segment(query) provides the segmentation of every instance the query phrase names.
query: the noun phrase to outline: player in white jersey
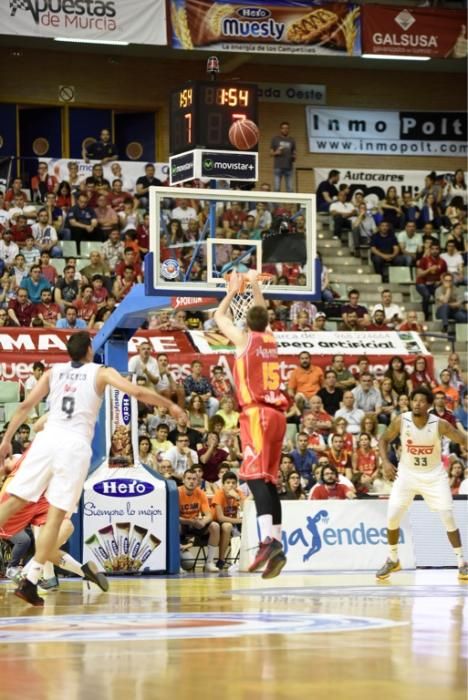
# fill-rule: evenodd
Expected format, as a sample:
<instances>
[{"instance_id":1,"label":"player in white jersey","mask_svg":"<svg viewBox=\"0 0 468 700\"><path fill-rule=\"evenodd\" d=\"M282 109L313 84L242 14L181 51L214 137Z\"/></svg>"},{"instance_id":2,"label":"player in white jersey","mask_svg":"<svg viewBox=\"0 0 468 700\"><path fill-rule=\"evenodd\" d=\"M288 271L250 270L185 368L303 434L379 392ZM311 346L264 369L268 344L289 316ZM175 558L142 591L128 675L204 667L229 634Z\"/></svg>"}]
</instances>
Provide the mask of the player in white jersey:
<instances>
[{"instance_id":1,"label":"player in white jersey","mask_svg":"<svg viewBox=\"0 0 468 700\"><path fill-rule=\"evenodd\" d=\"M437 511L447 531L448 538L456 556L460 580L468 580L468 564L464 561L460 533L453 516L453 501L447 474L441 462L441 440L445 435L450 441L466 446L467 435L433 414L428 413L433 401L432 391L425 387L420 387L412 392L410 399L411 411L403 413L389 426L379 441L379 450L384 472L388 478L395 479L389 501L387 518L389 558L375 576L380 580L387 579L392 573L401 570L398 554L399 528L402 517L410 505L415 495L421 495L431 510ZM388 458L388 445L399 436L401 441L401 455L397 471Z\"/></svg>"},{"instance_id":2,"label":"player in white jersey","mask_svg":"<svg viewBox=\"0 0 468 700\"><path fill-rule=\"evenodd\" d=\"M88 471L91 457L91 442L104 390L108 384L121 390L145 403L166 407L176 420L182 415L182 409L154 391L130 382L119 374L115 369L98 365L93 362L93 352L89 333L82 331L72 334L66 345L71 362L56 365L43 375L31 392L21 404L11 419L0 446L0 467L11 450L11 441L20 425L24 422L32 408L48 395L50 408L46 427L35 439L19 471L7 488L10 498L0 505L0 526L28 502L37 502L44 493L50 505L46 523L42 528L36 546L36 552L29 568L27 576L14 593L33 605L43 606L43 599L37 595L37 587L45 562L51 558L55 550L60 527L67 512L74 509L80 497Z\"/></svg>"}]
</instances>

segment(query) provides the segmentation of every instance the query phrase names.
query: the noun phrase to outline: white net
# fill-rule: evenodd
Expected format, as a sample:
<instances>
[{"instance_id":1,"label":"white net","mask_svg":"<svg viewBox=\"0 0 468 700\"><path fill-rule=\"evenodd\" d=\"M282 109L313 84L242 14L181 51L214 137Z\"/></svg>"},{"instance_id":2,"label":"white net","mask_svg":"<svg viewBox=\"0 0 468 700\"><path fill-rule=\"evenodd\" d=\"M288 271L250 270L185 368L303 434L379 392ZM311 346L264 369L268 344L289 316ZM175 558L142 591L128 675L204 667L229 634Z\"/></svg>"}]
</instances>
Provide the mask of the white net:
<instances>
[{"instance_id":1,"label":"white net","mask_svg":"<svg viewBox=\"0 0 468 700\"><path fill-rule=\"evenodd\" d=\"M230 304L230 308L235 324L240 325L244 324L247 313L249 309L253 304L254 298L252 287L250 282L246 276L243 276L244 280L241 290L235 295ZM274 276L264 273L257 276L257 281L262 289L268 287L272 282Z\"/></svg>"}]
</instances>

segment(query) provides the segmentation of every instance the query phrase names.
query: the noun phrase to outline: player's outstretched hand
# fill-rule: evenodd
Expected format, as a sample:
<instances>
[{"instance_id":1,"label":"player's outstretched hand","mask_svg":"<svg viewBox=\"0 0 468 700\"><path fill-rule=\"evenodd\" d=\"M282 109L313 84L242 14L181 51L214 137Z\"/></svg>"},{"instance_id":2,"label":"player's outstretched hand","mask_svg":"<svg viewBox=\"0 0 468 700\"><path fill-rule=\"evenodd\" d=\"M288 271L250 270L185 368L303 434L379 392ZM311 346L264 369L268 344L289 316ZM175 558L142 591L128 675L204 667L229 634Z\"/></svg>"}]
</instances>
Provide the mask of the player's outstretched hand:
<instances>
[{"instance_id":1,"label":"player's outstretched hand","mask_svg":"<svg viewBox=\"0 0 468 700\"><path fill-rule=\"evenodd\" d=\"M253 283L257 282L258 278L258 274L257 270L253 269L249 269L247 273L245 273L245 275L249 281L249 282Z\"/></svg>"},{"instance_id":2,"label":"player's outstretched hand","mask_svg":"<svg viewBox=\"0 0 468 700\"><path fill-rule=\"evenodd\" d=\"M2 466L4 462L5 459L11 455L11 446L10 442L1 441L0 446L0 466Z\"/></svg>"},{"instance_id":3,"label":"player's outstretched hand","mask_svg":"<svg viewBox=\"0 0 468 700\"><path fill-rule=\"evenodd\" d=\"M234 269L229 274L227 284L227 289L229 293L238 292L240 288L242 279L240 274Z\"/></svg>"},{"instance_id":4,"label":"player's outstretched hand","mask_svg":"<svg viewBox=\"0 0 468 700\"><path fill-rule=\"evenodd\" d=\"M390 461L386 461L383 465L383 470L384 476L388 479L393 481L396 477L397 472L396 468Z\"/></svg>"},{"instance_id":5,"label":"player's outstretched hand","mask_svg":"<svg viewBox=\"0 0 468 700\"><path fill-rule=\"evenodd\" d=\"M169 414L176 420L178 420L185 415L185 410L176 404L174 403L170 406L169 410Z\"/></svg>"}]
</instances>

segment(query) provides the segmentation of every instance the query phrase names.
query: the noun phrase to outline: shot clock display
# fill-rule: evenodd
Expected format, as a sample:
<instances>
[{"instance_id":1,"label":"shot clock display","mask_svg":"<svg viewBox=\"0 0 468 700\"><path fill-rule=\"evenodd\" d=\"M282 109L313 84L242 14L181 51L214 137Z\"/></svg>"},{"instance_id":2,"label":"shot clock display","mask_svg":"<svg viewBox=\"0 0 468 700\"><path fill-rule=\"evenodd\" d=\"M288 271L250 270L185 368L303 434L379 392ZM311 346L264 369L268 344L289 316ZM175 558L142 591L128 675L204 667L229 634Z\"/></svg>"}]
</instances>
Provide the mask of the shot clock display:
<instances>
[{"instance_id":1,"label":"shot clock display","mask_svg":"<svg viewBox=\"0 0 468 700\"><path fill-rule=\"evenodd\" d=\"M228 139L229 128L236 119L249 119L257 124L257 86L253 84L212 82L191 82L171 94L170 127L170 150L172 155L198 147L213 148L220 150L236 150ZM251 150L257 151L257 146Z\"/></svg>"}]
</instances>

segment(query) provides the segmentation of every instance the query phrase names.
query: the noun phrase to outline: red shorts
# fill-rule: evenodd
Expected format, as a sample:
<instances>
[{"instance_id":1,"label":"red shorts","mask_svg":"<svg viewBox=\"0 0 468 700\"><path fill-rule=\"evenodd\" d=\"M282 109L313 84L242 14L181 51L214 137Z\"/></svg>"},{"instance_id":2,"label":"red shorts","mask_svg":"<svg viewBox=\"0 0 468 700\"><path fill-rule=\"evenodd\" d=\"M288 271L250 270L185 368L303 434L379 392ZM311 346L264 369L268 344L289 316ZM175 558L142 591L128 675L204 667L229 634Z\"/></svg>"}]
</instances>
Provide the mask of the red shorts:
<instances>
[{"instance_id":1,"label":"red shorts","mask_svg":"<svg viewBox=\"0 0 468 700\"><path fill-rule=\"evenodd\" d=\"M49 503L43 495L37 503L29 503L16 513L2 526L0 526L0 538L7 539L11 537L24 529L29 525L41 526L45 524L49 507Z\"/></svg>"},{"instance_id":2,"label":"red shorts","mask_svg":"<svg viewBox=\"0 0 468 700\"><path fill-rule=\"evenodd\" d=\"M242 410L240 417L240 435L243 452L243 459L239 474L240 478L244 480L263 479L274 484L277 483L280 462L286 426L286 418L282 411L262 405L254 405Z\"/></svg>"}]
</instances>

